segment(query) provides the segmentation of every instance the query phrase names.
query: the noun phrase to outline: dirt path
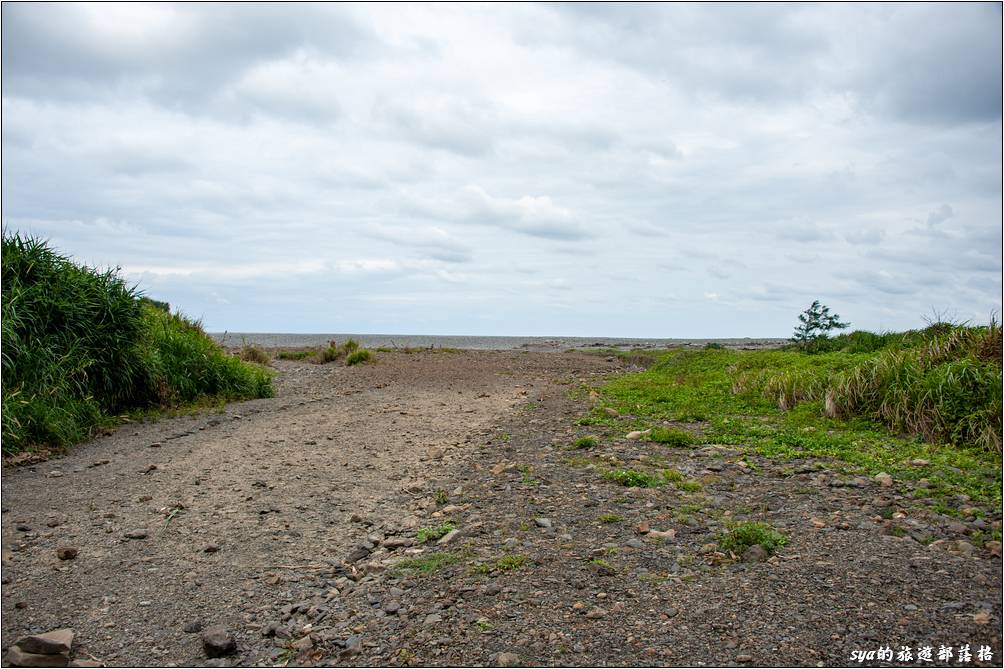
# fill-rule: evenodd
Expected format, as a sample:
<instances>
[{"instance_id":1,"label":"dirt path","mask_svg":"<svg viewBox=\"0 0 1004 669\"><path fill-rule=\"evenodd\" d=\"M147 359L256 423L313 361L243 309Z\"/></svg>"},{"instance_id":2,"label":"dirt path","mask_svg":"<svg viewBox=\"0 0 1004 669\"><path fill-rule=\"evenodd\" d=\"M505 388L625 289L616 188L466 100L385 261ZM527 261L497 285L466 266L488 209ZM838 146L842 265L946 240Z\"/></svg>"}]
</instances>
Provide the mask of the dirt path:
<instances>
[{"instance_id":1,"label":"dirt path","mask_svg":"<svg viewBox=\"0 0 1004 669\"><path fill-rule=\"evenodd\" d=\"M973 545L974 533L1001 528L999 508L962 520L938 515L919 499L867 479L849 479L824 461L775 462L716 445L682 450L599 432L599 448L573 452L567 445L591 429L575 425L589 399L570 399L568 391L622 370L615 361L583 354L471 353L382 354L379 364L356 368L281 362L278 398L229 406L226 411L125 428L76 449L66 458L3 472L3 646L26 633L73 627L77 657L91 655L111 665L408 664L646 665L659 664L847 664L854 650L933 646L936 666L938 646L972 646L972 665L1001 665L1001 550ZM790 537L782 552L764 562L738 562L714 545L716 534L735 519L766 520ZM623 488L599 477L603 469L654 463L680 471L695 487ZM236 637L238 652L224 659L206 660L198 629L222 624ZM416 530L450 521L459 529L443 545L416 545ZM422 560L445 556L429 573L399 567L402 559ZM55 554L62 545L79 549L76 559L61 562ZM981 644L995 652L990 663L975 661Z\"/></svg>"}]
</instances>

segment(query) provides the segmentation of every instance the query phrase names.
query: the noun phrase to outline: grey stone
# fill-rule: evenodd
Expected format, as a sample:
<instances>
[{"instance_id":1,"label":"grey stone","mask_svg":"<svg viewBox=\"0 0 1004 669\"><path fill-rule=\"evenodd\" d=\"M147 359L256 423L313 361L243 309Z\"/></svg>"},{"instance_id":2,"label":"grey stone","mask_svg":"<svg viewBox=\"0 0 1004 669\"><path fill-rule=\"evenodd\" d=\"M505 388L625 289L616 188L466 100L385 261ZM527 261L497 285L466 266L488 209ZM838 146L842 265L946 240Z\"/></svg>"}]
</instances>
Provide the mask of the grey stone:
<instances>
[{"instance_id":1,"label":"grey stone","mask_svg":"<svg viewBox=\"0 0 1004 669\"><path fill-rule=\"evenodd\" d=\"M72 560L76 558L79 552L77 548L72 546L61 546L56 549L56 554L59 560L65 561L68 560Z\"/></svg>"},{"instance_id":2,"label":"grey stone","mask_svg":"<svg viewBox=\"0 0 1004 669\"><path fill-rule=\"evenodd\" d=\"M768 559L769 555L767 551L760 544L754 544L745 551L742 556L742 562L762 562Z\"/></svg>"},{"instance_id":3,"label":"grey stone","mask_svg":"<svg viewBox=\"0 0 1004 669\"><path fill-rule=\"evenodd\" d=\"M426 625L430 625L442 622L442 617L438 614L430 614L425 617L424 624Z\"/></svg>"},{"instance_id":4,"label":"grey stone","mask_svg":"<svg viewBox=\"0 0 1004 669\"><path fill-rule=\"evenodd\" d=\"M207 656L211 658L223 657L236 651L236 643L232 635L221 625L215 625L202 632L202 641L204 650Z\"/></svg>"},{"instance_id":5,"label":"grey stone","mask_svg":"<svg viewBox=\"0 0 1004 669\"><path fill-rule=\"evenodd\" d=\"M27 636L17 640L14 644L27 653L44 654L70 653L75 632L69 628L61 628L46 633Z\"/></svg>"},{"instance_id":6,"label":"grey stone","mask_svg":"<svg viewBox=\"0 0 1004 669\"><path fill-rule=\"evenodd\" d=\"M127 531L124 536L129 539L134 539L138 540L147 538L149 533L147 529L141 528L131 530Z\"/></svg>"},{"instance_id":7,"label":"grey stone","mask_svg":"<svg viewBox=\"0 0 1004 669\"><path fill-rule=\"evenodd\" d=\"M503 652L498 654L496 661L496 665L499 667L519 667L522 663L520 658L517 654L509 652Z\"/></svg>"},{"instance_id":8,"label":"grey stone","mask_svg":"<svg viewBox=\"0 0 1004 669\"><path fill-rule=\"evenodd\" d=\"M57 654L40 654L27 652L15 645L8 650L6 658L7 662L12 666L17 667L66 667L69 661L66 656Z\"/></svg>"},{"instance_id":9,"label":"grey stone","mask_svg":"<svg viewBox=\"0 0 1004 669\"><path fill-rule=\"evenodd\" d=\"M541 517L542 518L535 518L534 521L537 526L541 528L552 528L552 522L550 519Z\"/></svg>"}]
</instances>

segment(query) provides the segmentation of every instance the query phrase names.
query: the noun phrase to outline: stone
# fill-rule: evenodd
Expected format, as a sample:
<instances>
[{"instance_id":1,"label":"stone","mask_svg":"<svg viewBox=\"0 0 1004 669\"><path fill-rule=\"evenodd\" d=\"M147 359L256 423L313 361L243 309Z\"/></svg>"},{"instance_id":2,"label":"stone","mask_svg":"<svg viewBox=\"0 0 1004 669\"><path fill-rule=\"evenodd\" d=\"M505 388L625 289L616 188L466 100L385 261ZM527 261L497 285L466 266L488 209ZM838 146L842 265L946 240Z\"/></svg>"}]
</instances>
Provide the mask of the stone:
<instances>
[{"instance_id":1,"label":"stone","mask_svg":"<svg viewBox=\"0 0 1004 669\"><path fill-rule=\"evenodd\" d=\"M748 663L752 662L752 656L747 654L741 654L736 657L736 661L742 663Z\"/></svg>"},{"instance_id":2,"label":"stone","mask_svg":"<svg viewBox=\"0 0 1004 669\"><path fill-rule=\"evenodd\" d=\"M341 654L345 655L354 655L362 652L362 636L358 634L346 638L345 647Z\"/></svg>"},{"instance_id":3,"label":"stone","mask_svg":"<svg viewBox=\"0 0 1004 669\"><path fill-rule=\"evenodd\" d=\"M27 653L44 654L51 654L70 653L75 632L69 628L61 628L46 633L27 636L17 640L14 644Z\"/></svg>"},{"instance_id":4,"label":"stone","mask_svg":"<svg viewBox=\"0 0 1004 669\"><path fill-rule=\"evenodd\" d=\"M57 654L40 654L27 652L16 645L12 645L9 650L6 657L7 662L12 666L17 667L66 667L69 661L66 656Z\"/></svg>"},{"instance_id":5,"label":"stone","mask_svg":"<svg viewBox=\"0 0 1004 669\"><path fill-rule=\"evenodd\" d=\"M521 659L517 654L509 652L503 652L498 654L496 661L496 665L499 667L517 667L521 666Z\"/></svg>"},{"instance_id":6,"label":"stone","mask_svg":"<svg viewBox=\"0 0 1004 669\"><path fill-rule=\"evenodd\" d=\"M550 519L542 517L533 519L536 525L541 528L552 528L552 522Z\"/></svg>"},{"instance_id":7,"label":"stone","mask_svg":"<svg viewBox=\"0 0 1004 669\"><path fill-rule=\"evenodd\" d=\"M461 531L458 529L454 529L442 537L437 541L437 545L444 545L448 544L452 541L459 536Z\"/></svg>"},{"instance_id":8,"label":"stone","mask_svg":"<svg viewBox=\"0 0 1004 669\"><path fill-rule=\"evenodd\" d=\"M91 659L84 659L75 659L69 662L68 667L85 668L92 668L102 667L106 666L100 661Z\"/></svg>"},{"instance_id":9,"label":"stone","mask_svg":"<svg viewBox=\"0 0 1004 669\"><path fill-rule=\"evenodd\" d=\"M203 548L203 552L208 553L215 553L219 551L220 547L215 544L208 544Z\"/></svg>"},{"instance_id":10,"label":"stone","mask_svg":"<svg viewBox=\"0 0 1004 669\"><path fill-rule=\"evenodd\" d=\"M438 614L430 614L425 617L424 624L426 625L430 625L442 622L442 617Z\"/></svg>"},{"instance_id":11,"label":"stone","mask_svg":"<svg viewBox=\"0 0 1004 669\"><path fill-rule=\"evenodd\" d=\"M203 623L198 620L194 620L184 625L183 630L186 633L197 633L203 630Z\"/></svg>"},{"instance_id":12,"label":"stone","mask_svg":"<svg viewBox=\"0 0 1004 669\"><path fill-rule=\"evenodd\" d=\"M931 463L927 460L918 458L910 461L910 464L914 466L926 466Z\"/></svg>"},{"instance_id":13,"label":"stone","mask_svg":"<svg viewBox=\"0 0 1004 669\"><path fill-rule=\"evenodd\" d=\"M673 607L668 607L664 612L667 618L672 618L678 615L679 612L677 608Z\"/></svg>"},{"instance_id":14,"label":"stone","mask_svg":"<svg viewBox=\"0 0 1004 669\"><path fill-rule=\"evenodd\" d=\"M641 431L632 431L626 434L625 438L629 440L638 440L645 434Z\"/></svg>"},{"instance_id":15,"label":"stone","mask_svg":"<svg viewBox=\"0 0 1004 669\"><path fill-rule=\"evenodd\" d=\"M606 615L606 611L599 607L594 607L586 613L586 618L591 619L598 619L603 617Z\"/></svg>"},{"instance_id":16,"label":"stone","mask_svg":"<svg viewBox=\"0 0 1004 669\"><path fill-rule=\"evenodd\" d=\"M637 528L637 532L640 534L646 534L650 532L650 525L648 521L642 521Z\"/></svg>"},{"instance_id":17,"label":"stone","mask_svg":"<svg viewBox=\"0 0 1004 669\"><path fill-rule=\"evenodd\" d=\"M290 644L292 649L298 654L306 652L313 648L313 642L309 634Z\"/></svg>"},{"instance_id":18,"label":"stone","mask_svg":"<svg viewBox=\"0 0 1004 669\"><path fill-rule=\"evenodd\" d=\"M414 543L414 539L403 537L389 537L384 540L382 544L386 549L391 550L398 548L412 546Z\"/></svg>"},{"instance_id":19,"label":"stone","mask_svg":"<svg viewBox=\"0 0 1004 669\"><path fill-rule=\"evenodd\" d=\"M766 549L765 549L759 544L755 544L746 549L746 550L742 555L742 561L747 563L756 562L762 562L768 559L769 555Z\"/></svg>"},{"instance_id":20,"label":"stone","mask_svg":"<svg viewBox=\"0 0 1004 669\"><path fill-rule=\"evenodd\" d=\"M237 648L236 643L232 635L221 625L215 625L203 631L202 636L203 649L208 657L213 658L222 657L234 653Z\"/></svg>"},{"instance_id":21,"label":"stone","mask_svg":"<svg viewBox=\"0 0 1004 669\"><path fill-rule=\"evenodd\" d=\"M143 528L138 528L131 530L127 531L124 536L129 539L139 540L147 538L149 534L148 530Z\"/></svg>"},{"instance_id":22,"label":"stone","mask_svg":"<svg viewBox=\"0 0 1004 669\"><path fill-rule=\"evenodd\" d=\"M675 529L668 529L670 530L662 531L650 530L646 536L648 538L664 541L675 539L676 533Z\"/></svg>"},{"instance_id":23,"label":"stone","mask_svg":"<svg viewBox=\"0 0 1004 669\"><path fill-rule=\"evenodd\" d=\"M874 480L879 483L883 487L891 487L893 484L893 480L892 476L885 472L881 472L875 475Z\"/></svg>"},{"instance_id":24,"label":"stone","mask_svg":"<svg viewBox=\"0 0 1004 669\"><path fill-rule=\"evenodd\" d=\"M79 551L76 547L68 546L61 546L56 549L56 554L59 560L66 561L75 559L77 556Z\"/></svg>"},{"instance_id":25,"label":"stone","mask_svg":"<svg viewBox=\"0 0 1004 669\"><path fill-rule=\"evenodd\" d=\"M384 612L388 614L395 614L400 610L401 606L400 601L392 600L385 603L383 607Z\"/></svg>"},{"instance_id":26,"label":"stone","mask_svg":"<svg viewBox=\"0 0 1004 669\"><path fill-rule=\"evenodd\" d=\"M619 417L620 414L617 410L610 407L603 407L603 411L608 417L612 417L614 418Z\"/></svg>"}]
</instances>

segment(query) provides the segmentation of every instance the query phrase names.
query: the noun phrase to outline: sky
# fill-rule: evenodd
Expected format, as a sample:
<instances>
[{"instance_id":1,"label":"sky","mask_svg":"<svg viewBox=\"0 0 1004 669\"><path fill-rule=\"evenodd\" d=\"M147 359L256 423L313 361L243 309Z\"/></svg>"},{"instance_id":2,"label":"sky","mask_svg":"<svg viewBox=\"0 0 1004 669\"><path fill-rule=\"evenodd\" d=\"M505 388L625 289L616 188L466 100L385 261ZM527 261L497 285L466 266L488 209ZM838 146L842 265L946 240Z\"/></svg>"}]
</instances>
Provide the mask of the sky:
<instances>
[{"instance_id":1,"label":"sky","mask_svg":"<svg viewBox=\"0 0 1004 669\"><path fill-rule=\"evenodd\" d=\"M2 4L2 216L4 231L41 236L62 252L90 266L115 267L147 294L201 320L209 331L652 337L790 337L799 313L817 298L857 328L881 331L919 327L933 315L984 323L1002 309L1002 17L1000 4L670 4L664 5Z\"/></svg>"}]
</instances>

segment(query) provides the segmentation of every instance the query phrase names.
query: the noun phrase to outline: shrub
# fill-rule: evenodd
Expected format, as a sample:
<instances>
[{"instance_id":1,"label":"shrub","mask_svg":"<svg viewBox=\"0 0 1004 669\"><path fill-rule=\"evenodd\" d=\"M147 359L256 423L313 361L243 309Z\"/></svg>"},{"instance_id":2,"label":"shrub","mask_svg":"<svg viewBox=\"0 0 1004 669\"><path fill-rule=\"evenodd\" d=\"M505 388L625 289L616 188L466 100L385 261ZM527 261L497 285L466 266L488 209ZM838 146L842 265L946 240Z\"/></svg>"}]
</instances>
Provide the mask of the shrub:
<instances>
[{"instance_id":1,"label":"shrub","mask_svg":"<svg viewBox=\"0 0 1004 669\"><path fill-rule=\"evenodd\" d=\"M347 366L352 366L370 361L373 357L370 351L366 349L357 349L347 355L346 362Z\"/></svg>"},{"instance_id":2,"label":"shrub","mask_svg":"<svg viewBox=\"0 0 1004 669\"><path fill-rule=\"evenodd\" d=\"M239 356L244 362L253 362L258 364L268 366L271 362L271 358L268 353L256 345L244 345L241 350Z\"/></svg>"},{"instance_id":3,"label":"shrub","mask_svg":"<svg viewBox=\"0 0 1004 669\"><path fill-rule=\"evenodd\" d=\"M571 445L573 449L588 449L595 448L598 444L598 440L592 436L586 436L576 439Z\"/></svg>"},{"instance_id":4,"label":"shrub","mask_svg":"<svg viewBox=\"0 0 1004 669\"><path fill-rule=\"evenodd\" d=\"M360 347L359 343L355 340L350 338L342 347L342 349L347 355L359 349Z\"/></svg>"},{"instance_id":5,"label":"shrub","mask_svg":"<svg viewBox=\"0 0 1004 669\"><path fill-rule=\"evenodd\" d=\"M319 358L320 364L326 364L337 360L344 355L344 351L339 348L336 343L332 342L327 348L321 351Z\"/></svg>"},{"instance_id":6,"label":"shrub","mask_svg":"<svg viewBox=\"0 0 1004 669\"><path fill-rule=\"evenodd\" d=\"M662 485L663 481L647 473L629 469L627 470L616 470L607 472L602 476L607 480L612 481L627 487L657 487Z\"/></svg>"},{"instance_id":7,"label":"shrub","mask_svg":"<svg viewBox=\"0 0 1004 669\"><path fill-rule=\"evenodd\" d=\"M438 539L448 534L457 527L451 522L446 522L437 527L422 528L418 530L416 538L419 543L426 543L429 541Z\"/></svg>"}]
</instances>

